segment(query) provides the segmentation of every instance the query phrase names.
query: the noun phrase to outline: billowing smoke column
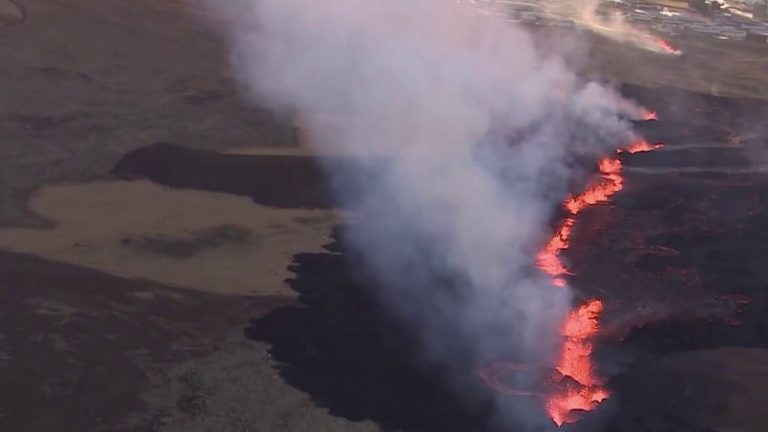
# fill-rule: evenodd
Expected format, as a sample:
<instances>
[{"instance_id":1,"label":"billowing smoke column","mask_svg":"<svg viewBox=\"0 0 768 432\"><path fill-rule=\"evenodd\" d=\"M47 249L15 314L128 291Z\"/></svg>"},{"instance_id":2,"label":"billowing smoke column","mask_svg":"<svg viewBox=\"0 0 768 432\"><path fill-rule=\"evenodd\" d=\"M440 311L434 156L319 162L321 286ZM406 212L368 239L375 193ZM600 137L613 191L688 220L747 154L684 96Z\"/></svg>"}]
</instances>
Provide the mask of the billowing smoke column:
<instances>
[{"instance_id":1,"label":"billowing smoke column","mask_svg":"<svg viewBox=\"0 0 768 432\"><path fill-rule=\"evenodd\" d=\"M429 362L459 382L468 379L470 369L487 361L502 358L527 364L553 365L560 345L560 327L571 303L568 288L554 287L548 277L533 268L537 252L551 234L550 222L558 202L565 198L575 156L605 154L634 140L627 118L642 118L643 110L595 83L581 83L555 56L536 51L527 33L492 19L473 20L461 5L442 0L240 0L216 5L233 43L235 69L258 101L300 113L311 144L323 152L332 151L377 165L376 175L353 179L357 193L341 190L338 198L354 211L345 240L357 250L378 284L377 293L389 309L414 330ZM499 395L499 419L528 424L550 421L545 417L504 408L504 395ZM327 118L337 119L332 127L327 127Z\"/></svg>"}]
</instances>

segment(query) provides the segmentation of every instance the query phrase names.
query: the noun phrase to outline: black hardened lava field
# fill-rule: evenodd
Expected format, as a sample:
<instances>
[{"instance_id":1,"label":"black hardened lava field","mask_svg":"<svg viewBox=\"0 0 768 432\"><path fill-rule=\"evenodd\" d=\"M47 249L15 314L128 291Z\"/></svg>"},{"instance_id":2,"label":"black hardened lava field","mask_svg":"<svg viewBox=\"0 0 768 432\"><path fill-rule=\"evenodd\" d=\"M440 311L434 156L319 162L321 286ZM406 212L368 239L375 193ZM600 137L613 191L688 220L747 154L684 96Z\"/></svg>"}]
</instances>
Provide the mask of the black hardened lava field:
<instances>
[{"instance_id":1,"label":"black hardened lava field","mask_svg":"<svg viewBox=\"0 0 768 432\"><path fill-rule=\"evenodd\" d=\"M765 293L768 269L763 260L768 253L768 171L761 170L768 158L768 126L754 120L768 108L762 101L705 96L680 90L625 86L621 91L657 111L658 120L639 123L635 128L648 142L664 144L658 151L620 154L624 187L609 203L592 206L581 213L563 256L575 274L568 279L576 292L576 299L601 298L604 308L601 329L595 341L596 366L606 377L612 400L575 425L564 425L563 430L589 430L591 417L614 432L715 432L709 425L733 415L733 392L755 395L747 388L733 388L740 372L738 353L747 348L768 348L768 305ZM248 338L268 343L282 379L311 396L314 403L353 421L372 419L388 430L489 430L482 392L491 392L468 367L466 390L443 382L440 372L418 360L417 344L379 304L356 256L345 244L340 226L326 252L295 255L290 285L299 295L297 302L253 320L244 331ZM144 178L175 188L195 188L245 195L262 204L292 208L333 206L325 179L315 159L302 156L216 155L168 144L156 144L126 155L113 171L125 179ZM748 417L759 409L759 398L751 408L747 402L738 412ZM349 161L335 160L340 168Z\"/></svg>"}]
</instances>

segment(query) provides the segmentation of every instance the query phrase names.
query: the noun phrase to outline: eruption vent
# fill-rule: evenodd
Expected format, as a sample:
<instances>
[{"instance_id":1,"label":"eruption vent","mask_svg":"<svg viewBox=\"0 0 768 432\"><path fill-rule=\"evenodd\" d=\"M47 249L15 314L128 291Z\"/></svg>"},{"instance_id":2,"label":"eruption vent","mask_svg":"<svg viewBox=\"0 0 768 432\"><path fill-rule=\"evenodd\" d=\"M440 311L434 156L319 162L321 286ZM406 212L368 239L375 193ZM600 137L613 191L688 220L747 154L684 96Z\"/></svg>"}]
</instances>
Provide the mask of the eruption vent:
<instances>
[{"instance_id":1,"label":"eruption vent","mask_svg":"<svg viewBox=\"0 0 768 432\"><path fill-rule=\"evenodd\" d=\"M562 326L563 343L556 369L560 376L551 379L556 382L561 382L566 377L572 381L567 385L557 386L552 394L548 395L545 402L547 410L552 420L559 426L567 421L571 412L575 410L589 411L595 409L597 405L609 396L608 391L601 386L602 382L595 376L591 359L592 349L592 340L599 331L599 317L603 309L602 300L592 299L568 314ZM615 157L604 157L599 163L600 178L598 182L587 187L582 194L568 197L563 206L569 213L555 234L538 256L539 268L552 277L554 286L565 286L564 276L569 273L559 257L560 252L568 248L569 238L575 223L575 216L588 206L605 202L623 188L623 179L621 175L621 161ZM555 267L549 262L556 262Z\"/></svg>"},{"instance_id":2,"label":"eruption vent","mask_svg":"<svg viewBox=\"0 0 768 432\"><path fill-rule=\"evenodd\" d=\"M548 381L547 389L537 395L543 399L550 418L558 426L575 421L571 414L576 411L592 411L611 394L602 385L602 381L595 373L592 361L592 341L599 331L599 319L603 309L603 302L599 299L592 299L568 313L561 327L562 344L554 372ZM560 258L560 253L567 249L577 214L589 206L606 202L623 188L622 163L618 157L608 156L601 159L598 164L600 176L598 181L588 186L581 194L568 197L563 204L569 215L564 219L559 227L537 256L537 267L552 278L552 284L557 287L567 287L566 276L571 274ZM517 390L502 383L506 375L514 371L526 371L525 365L502 362L497 362L481 369L480 375L491 387L504 394L522 396L533 396L536 392ZM631 143L626 152L633 153L661 148L661 144L651 146L643 139ZM622 153L623 149L617 149L616 153Z\"/></svg>"}]
</instances>

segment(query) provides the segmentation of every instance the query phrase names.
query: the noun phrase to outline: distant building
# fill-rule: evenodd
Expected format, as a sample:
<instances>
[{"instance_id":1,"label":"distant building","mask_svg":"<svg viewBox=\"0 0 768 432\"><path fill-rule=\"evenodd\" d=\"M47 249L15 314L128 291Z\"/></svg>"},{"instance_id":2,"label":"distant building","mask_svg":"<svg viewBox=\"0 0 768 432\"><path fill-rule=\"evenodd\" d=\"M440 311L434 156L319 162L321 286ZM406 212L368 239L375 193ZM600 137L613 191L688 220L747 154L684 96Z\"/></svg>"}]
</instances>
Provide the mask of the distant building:
<instances>
[{"instance_id":1,"label":"distant building","mask_svg":"<svg viewBox=\"0 0 768 432\"><path fill-rule=\"evenodd\" d=\"M757 20L764 20L764 21L768 20L768 0L759 0L754 3L753 9L753 18Z\"/></svg>"},{"instance_id":2,"label":"distant building","mask_svg":"<svg viewBox=\"0 0 768 432\"><path fill-rule=\"evenodd\" d=\"M607 0L605 4L611 7L621 9L627 10L632 9L632 6L627 2L623 0Z\"/></svg>"},{"instance_id":3,"label":"distant building","mask_svg":"<svg viewBox=\"0 0 768 432\"><path fill-rule=\"evenodd\" d=\"M723 1L717 0L688 0L688 4L691 9L695 10L701 14L709 16L716 12L720 11L724 5Z\"/></svg>"}]
</instances>

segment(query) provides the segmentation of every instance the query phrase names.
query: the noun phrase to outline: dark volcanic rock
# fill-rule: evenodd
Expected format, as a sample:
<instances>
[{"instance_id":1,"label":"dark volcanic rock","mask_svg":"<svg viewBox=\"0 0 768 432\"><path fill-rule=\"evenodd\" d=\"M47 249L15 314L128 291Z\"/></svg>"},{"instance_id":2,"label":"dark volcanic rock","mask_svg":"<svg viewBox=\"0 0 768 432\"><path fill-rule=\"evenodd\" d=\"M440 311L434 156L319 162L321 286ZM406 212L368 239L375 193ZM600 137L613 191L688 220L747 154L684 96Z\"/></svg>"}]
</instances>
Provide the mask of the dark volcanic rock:
<instances>
[{"instance_id":1,"label":"dark volcanic rock","mask_svg":"<svg viewBox=\"0 0 768 432\"><path fill-rule=\"evenodd\" d=\"M303 156L256 156L228 154L192 149L168 143L158 143L126 154L116 165L112 172L123 177L143 177L165 186L223 192L248 196L260 204L288 208L326 208L335 205L328 191L338 185L328 182L317 159ZM335 167L339 173L343 173L342 160L324 158L323 162Z\"/></svg>"},{"instance_id":2,"label":"dark volcanic rock","mask_svg":"<svg viewBox=\"0 0 768 432\"><path fill-rule=\"evenodd\" d=\"M695 167L705 167L710 169L728 167L738 167L747 168L753 166L756 161L749 159L741 148L714 148L704 150L700 149L690 150L660 151L639 153L624 159L624 164L629 167L662 167L666 168Z\"/></svg>"},{"instance_id":3,"label":"dark volcanic rock","mask_svg":"<svg viewBox=\"0 0 768 432\"><path fill-rule=\"evenodd\" d=\"M723 97L693 92L678 88L656 88L627 84L623 84L620 89L623 94L658 112L659 122L647 122L639 127L649 140L669 141L689 143L704 142L737 137L743 133L767 133L768 127L763 120L768 108L768 102L762 99Z\"/></svg>"}]
</instances>

